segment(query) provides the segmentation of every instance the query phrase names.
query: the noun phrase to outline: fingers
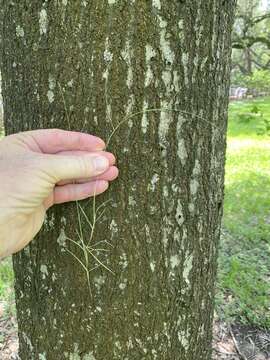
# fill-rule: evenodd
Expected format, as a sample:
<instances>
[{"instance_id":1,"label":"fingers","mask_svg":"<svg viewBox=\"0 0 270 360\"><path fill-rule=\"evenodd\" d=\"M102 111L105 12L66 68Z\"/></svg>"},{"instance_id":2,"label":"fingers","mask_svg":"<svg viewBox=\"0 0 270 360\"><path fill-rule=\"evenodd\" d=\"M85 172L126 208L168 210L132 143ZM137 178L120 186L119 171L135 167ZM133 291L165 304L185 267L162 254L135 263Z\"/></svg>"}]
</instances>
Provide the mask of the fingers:
<instances>
[{"instance_id":1,"label":"fingers","mask_svg":"<svg viewBox=\"0 0 270 360\"><path fill-rule=\"evenodd\" d=\"M103 174L106 176L99 176L92 179L91 178L75 180L74 182L74 179L63 180L57 183L57 185L64 185L70 183L83 183L96 179L108 180L108 181L112 180L118 176L116 176L115 175L115 169L110 171L107 175L107 173L110 169L110 168ZM114 165L116 160L113 154L103 151L101 152L95 152L96 155L100 155L104 156L108 159L109 163L110 166ZM62 151L64 152L60 152L56 155L72 155L76 156L87 155L89 154L89 152L81 151ZM117 171L117 175L118 175L118 169ZM90 153L93 154L95 153Z\"/></svg>"},{"instance_id":2,"label":"fingers","mask_svg":"<svg viewBox=\"0 0 270 360\"><path fill-rule=\"evenodd\" d=\"M114 166L110 166L109 169L102 174L98 176L92 178L73 180L65 180L61 181L56 185L62 186L68 184L75 183L79 184L80 183L84 183L96 180L100 180L111 181L115 180L118 176L119 172L118 168Z\"/></svg>"},{"instance_id":3,"label":"fingers","mask_svg":"<svg viewBox=\"0 0 270 360\"><path fill-rule=\"evenodd\" d=\"M106 156L96 155L95 153L82 156L47 155L42 155L40 165L42 171L49 176L48 180L54 184L58 183L59 181L71 179L77 180L75 179L91 178L99 175L103 173L108 170L110 165L109 161Z\"/></svg>"},{"instance_id":4,"label":"fingers","mask_svg":"<svg viewBox=\"0 0 270 360\"><path fill-rule=\"evenodd\" d=\"M85 199L91 196L98 195L106 191L109 185L107 181L100 180L102 181L95 181L89 182L82 184L70 184L62 186L56 186L54 190L53 196L50 197L45 204L46 209L53 205L72 201L81 200Z\"/></svg>"},{"instance_id":5,"label":"fingers","mask_svg":"<svg viewBox=\"0 0 270 360\"><path fill-rule=\"evenodd\" d=\"M115 166L111 166L107 171L100 175L92 178L90 179L88 179L88 181L100 180L111 181L115 180L118 176L119 175L119 171L117 167ZM80 179L76 182L81 183L87 182L86 181L87 179Z\"/></svg>"},{"instance_id":6,"label":"fingers","mask_svg":"<svg viewBox=\"0 0 270 360\"><path fill-rule=\"evenodd\" d=\"M104 151L97 151L93 152L90 152L91 155L98 155L105 156L109 161L110 165L114 165L116 161L115 157L112 153ZM57 153L57 155L74 156L80 156L87 155L90 153L87 151L79 151L75 150L77 151L62 151Z\"/></svg>"},{"instance_id":7,"label":"fingers","mask_svg":"<svg viewBox=\"0 0 270 360\"><path fill-rule=\"evenodd\" d=\"M38 130L30 131L24 134L32 137L32 138L38 146L41 152L48 154L54 154L61 151L77 150L88 151L104 150L105 144L103 140L95 136L89 134L78 132L61 130L59 129L45 129L43 130Z\"/></svg>"}]
</instances>

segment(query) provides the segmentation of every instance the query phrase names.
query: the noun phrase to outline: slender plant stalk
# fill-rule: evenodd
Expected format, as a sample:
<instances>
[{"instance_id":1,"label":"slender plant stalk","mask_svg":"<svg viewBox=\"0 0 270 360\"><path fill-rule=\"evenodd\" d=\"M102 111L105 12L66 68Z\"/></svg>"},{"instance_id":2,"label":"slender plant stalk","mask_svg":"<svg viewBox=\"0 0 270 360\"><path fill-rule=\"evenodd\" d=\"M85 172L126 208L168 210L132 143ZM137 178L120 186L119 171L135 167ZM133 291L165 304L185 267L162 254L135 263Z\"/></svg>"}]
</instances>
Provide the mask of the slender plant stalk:
<instances>
[{"instance_id":1,"label":"slender plant stalk","mask_svg":"<svg viewBox=\"0 0 270 360\"><path fill-rule=\"evenodd\" d=\"M106 148L108 147L110 143L112 138L120 127L121 127L121 125L125 123L134 117L150 112L178 112L186 115L190 115L196 117L194 118L200 119L205 122L212 126L213 126L213 123L212 123L201 116L192 114L191 112L186 111L178 109L158 108L149 108L151 109L146 109L129 115L119 122L115 128L113 130L109 136L106 143Z\"/></svg>"},{"instance_id":2,"label":"slender plant stalk","mask_svg":"<svg viewBox=\"0 0 270 360\"><path fill-rule=\"evenodd\" d=\"M87 280L90 292L91 292L90 283L90 271L91 271L101 266L102 267L111 273L114 274L112 270L103 263L101 261L93 252L106 252L110 250L103 248L96 248L95 246L101 243L104 243L111 246L112 245L105 240L100 241L95 244L89 245L93 242L96 225L104 215L107 208L105 207L112 199L107 200L97 207L96 204L96 194L94 190L92 205L92 219L89 218L81 205L76 201L78 225L79 229L76 230L79 242L69 238L67 239L78 246L82 250L84 258L84 262L77 257L70 249L66 249L78 262L82 266L85 271L87 276ZM186 115L190 115L212 126L216 126L209 121L202 117L180 109L156 108L150 108L128 115L115 126L111 125L113 129L106 142L106 150L109 146L112 139L121 126L123 125L131 119L140 115L150 112L177 112ZM83 234L81 214L90 228L90 235L88 241L86 242ZM60 92L64 105L69 127L69 130L71 130L69 114L66 104L65 97L62 88L59 83ZM93 258L97 265L90 269L89 255Z\"/></svg>"}]
</instances>

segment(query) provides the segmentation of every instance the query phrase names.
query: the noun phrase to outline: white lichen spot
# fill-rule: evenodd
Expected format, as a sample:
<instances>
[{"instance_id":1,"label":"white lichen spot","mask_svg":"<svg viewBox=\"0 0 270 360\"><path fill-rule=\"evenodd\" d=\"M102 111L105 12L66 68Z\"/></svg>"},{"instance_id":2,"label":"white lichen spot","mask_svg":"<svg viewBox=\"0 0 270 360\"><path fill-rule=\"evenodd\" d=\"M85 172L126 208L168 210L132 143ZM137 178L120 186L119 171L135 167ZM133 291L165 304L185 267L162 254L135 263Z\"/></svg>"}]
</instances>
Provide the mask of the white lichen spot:
<instances>
[{"instance_id":1,"label":"white lichen spot","mask_svg":"<svg viewBox=\"0 0 270 360\"><path fill-rule=\"evenodd\" d=\"M24 251L24 255L27 255L25 256L30 257L30 246L29 245L25 247L23 251Z\"/></svg>"},{"instance_id":2,"label":"white lichen spot","mask_svg":"<svg viewBox=\"0 0 270 360\"><path fill-rule=\"evenodd\" d=\"M175 229L174 233L173 238L175 242L181 243L182 246L181 239L181 235L179 231L179 229Z\"/></svg>"},{"instance_id":3,"label":"white lichen spot","mask_svg":"<svg viewBox=\"0 0 270 360\"><path fill-rule=\"evenodd\" d=\"M132 68L130 65L128 68L127 78L126 83L128 88L130 89L132 85L133 81L133 73Z\"/></svg>"},{"instance_id":4,"label":"white lichen spot","mask_svg":"<svg viewBox=\"0 0 270 360\"><path fill-rule=\"evenodd\" d=\"M68 0L62 0L62 4L65 6L67 6Z\"/></svg>"},{"instance_id":5,"label":"white lichen spot","mask_svg":"<svg viewBox=\"0 0 270 360\"><path fill-rule=\"evenodd\" d=\"M151 261L153 262L150 262L150 268L153 273L155 270L155 262Z\"/></svg>"},{"instance_id":6,"label":"white lichen spot","mask_svg":"<svg viewBox=\"0 0 270 360\"><path fill-rule=\"evenodd\" d=\"M193 214L194 214L195 208L194 204L193 203L189 203L188 208L190 213Z\"/></svg>"},{"instance_id":7,"label":"white lichen spot","mask_svg":"<svg viewBox=\"0 0 270 360\"><path fill-rule=\"evenodd\" d=\"M113 58L113 53L110 52L109 47L109 39L107 36L105 44L105 49L103 55L105 62L109 62L108 63L112 62Z\"/></svg>"},{"instance_id":8,"label":"white lichen spot","mask_svg":"<svg viewBox=\"0 0 270 360\"><path fill-rule=\"evenodd\" d=\"M183 19L180 19L178 22L178 26L180 30L183 30L184 28L184 23Z\"/></svg>"},{"instance_id":9,"label":"white lichen spot","mask_svg":"<svg viewBox=\"0 0 270 360\"><path fill-rule=\"evenodd\" d=\"M136 202L133 196L130 195L128 201L129 206L135 206L136 204Z\"/></svg>"},{"instance_id":10,"label":"white lichen spot","mask_svg":"<svg viewBox=\"0 0 270 360\"><path fill-rule=\"evenodd\" d=\"M144 113L143 111L142 123L141 126L142 124L142 132L145 134L147 131L148 125L147 112L145 111L148 107L148 103L145 99L144 101L143 109Z\"/></svg>"},{"instance_id":11,"label":"white lichen spot","mask_svg":"<svg viewBox=\"0 0 270 360\"><path fill-rule=\"evenodd\" d=\"M46 353L45 352L38 355L39 356L39 360L46 360L47 358L46 357Z\"/></svg>"},{"instance_id":12,"label":"white lichen spot","mask_svg":"<svg viewBox=\"0 0 270 360\"><path fill-rule=\"evenodd\" d=\"M19 25L17 25L16 28L16 33L17 37L24 37L24 29Z\"/></svg>"},{"instance_id":13,"label":"white lichen spot","mask_svg":"<svg viewBox=\"0 0 270 360\"><path fill-rule=\"evenodd\" d=\"M169 93L171 89L172 78L172 74L171 71L167 70L166 70L162 72L162 79L166 89L166 92Z\"/></svg>"},{"instance_id":14,"label":"white lichen spot","mask_svg":"<svg viewBox=\"0 0 270 360\"><path fill-rule=\"evenodd\" d=\"M150 213L153 214L154 214L158 211L157 210L156 206L151 205L149 209L150 209Z\"/></svg>"},{"instance_id":15,"label":"white lichen spot","mask_svg":"<svg viewBox=\"0 0 270 360\"><path fill-rule=\"evenodd\" d=\"M186 331L179 331L178 334L178 338L181 344L185 350L188 350L189 341L186 333L184 332Z\"/></svg>"},{"instance_id":16,"label":"white lichen spot","mask_svg":"<svg viewBox=\"0 0 270 360\"><path fill-rule=\"evenodd\" d=\"M177 192L179 189L179 185L177 184L172 184L171 188L173 192Z\"/></svg>"},{"instance_id":17,"label":"white lichen spot","mask_svg":"<svg viewBox=\"0 0 270 360\"><path fill-rule=\"evenodd\" d=\"M159 10L161 10L161 5L160 0L153 0L152 5L153 3L153 6Z\"/></svg>"},{"instance_id":18,"label":"white lichen spot","mask_svg":"<svg viewBox=\"0 0 270 360\"><path fill-rule=\"evenodd\" d=\"M126 344L127 345L127 349L133 349L134 347L133 342L131 338L130 337Z\"/></svg>"},{"instance_id":19,"label":"white lichen spot","mask_svg":"<svg viewBox=\"0 0 270 360\"><path fill-rule=\"evenodd\" d=\"M167 27L167 21L161 18L163 17L159 16L158 17L159 21L159 25L161 29L163 29Z\"/></svg>"},{"instance_id":20,"label":"white lichen spot","mask_svg":"<svg viewBox=\"0 0 270 360\"><path fill-rule=\"evenodd\" d=\"M95 115L93 119L95 124L98 125L98 117L96 116Z\"/></svg>"},{"instance_id":21,"label":"white lichen spot","mask_svg":"<svg viewBox=\"0 0 270 360\"><path fill-rule=\"evenodd\" d=\"M198 160L196 158L195 164L193 170L193 176L195 176L199 175L201 171L200 166L200 164Z\"/></svg>"},{"instance_id":22,"label":"white lichen spot","mask_svg":"<svg viewBox=\"0 0 270 360\"><path fill-rule=\"evenodd\" d=\"M121 345L119 341L116 341L115 343L115 347L120 350L122 349Z\"/></svg>"},{"instance_id":23,"label":"white lichen spot","mask_svg":"<svg viewBox=\"0 0 270 360\"><path fill-rule=\"evenodd\" d=\"M94 356L92 351L89 353L82 356L81 357L81 352L77 343L75 343L74 346L74 352L70 353L65 352L64 354L67 359L68 357L68 360L96 360L96 358Z\"/></svg>"},{"instance_id":24,"label":"white lichen spot","mask_svg":"<svg viewBox=\"0 0 270 360\"><path fill-rule=\"evenodd\" d=\"M47 275L48 277L48 270L46 265L42 264L40 267L40 271L42 274L42 278L45 279L46 277Z\"/></svg>"},{"instance_id":25,"label":"white lichen spot","mask_svg":"<svg viewBox=\"0 0 270 360\"><path fill-rule=\"evenodd\" d=\"M149 63L150 62L152 58L156 56L156 52L154 48L149 44L148 43L145 47L146 53L145 51L146 63Z\"/></svg>"},{"instance_id":26,"label":"white lichen spot","mask_svg":"<svg viewBox=\"0 0 270 360\"><path fill-rule=\"evenodd\" d=\"M187 87L189 84L189 76L188 78L189 68L188 64L189 62L189 54L187 53L183 53L182 56L182 62L184 70L184 74L185 84Z\"/></svg>"},{"instance_id":27,"label":"white lichen spot","mask_svg":"<svg viewBox=\"0 0 270 360\"><path fill-rule=\"evenodd\" d=\"M144 86L147 87L150 85L153 79L153 74L152 70L150 66L148 66L146 71L145 80Z\"/></svg>"},{"instance_id":28,"label":"white lichen spot","mask_svg":"<svg viewBox=\"0 0 270 360\"><path fill-rule=\"evenodd\" d=\"M67 238L64 230L63 227L60 232L60 234L58 238L57 237L57 242L59 245L60 246L64 248L65 246L66 248L66 242ZM60 250L63 251L65 250Z\"/></svg>"},{"instance_id":29,"label":"white lichen spot","mask_svg":"<svg viewBox=\"0 0 270 360\"><path fill-rule=\"evenodd\" d=\"M40 31L40 35L46 34L47 32L48 22L47 13L45 9L42 9L39 14L39 21Z\"/></svg>"},{"instance_id":30,"label":"white lichen spot","mask_svg":"<svg viewBox=\"0 0 270 360\"><path fill-rule=\"evenodd\" d=\"M186 160L188 156L185 145L185 142L183 138L180 138L179 143L178 141L178 145L177 154L180 160L182 165L184 166L186 162Z\"/></svg>"},{"instance_id":31,"label":"white lichen spot","mask_svg":"<svg viewBox=\"0 0 270 360\"><path fill-rule=\"evenodd\" d=\"M182 63L185 69L186 68L187 68L189 60L189 54L184 52L182 54Z\"/></svg>"},{"instance_id":32,"label":"white lichen spot","mask_svg":"<svg viewBox=\"0 0 270 360\"><path fill-rule=\"evenodd\" d=\"M190 285L189 276L190 273L192 269L193 261L193 256L191 255L189 256L185 259L183 269L184 267L183 273L183 277L185 281L188 285Z\"/></svg>"},{"instance_id":33,"label":"white lichen spot","mask_svg":"<svg viewBox=\"0 0 270 360\"><path fill-rule=\"evenodd\" d=\"M131 94L128 100L128 102L126 106L126 116L131 115L133 113L133 109L135 102L135 98L134 94ZM131 128L133 125L133 121L131 121L131 127L128 120L128 126Z\"/></svg>"},{"instance_id":34,"label":"white lichen spot","mask_svg":"<svg viewBox=\"0 0 270 360\"><path fill-rule=\"evenodd\" d=\"M72 87L74 83L74 81L72 78L69 82L68 80L67 86L68 84L68 87Z\"/></svg>"},{"instance_id":35,"label":"white lichen spot","mask_svg":"<svg viewBox=\"0 0 270 360\"><path fill-rule=\"evenodd\" d=\"M166 227L164 227L163 230L162 238L162 242L165 248L168 246L168 239Z\"/></svg>"},{"instance_id":36,"label":"white lichen spot","mask_svg":"<svg viewBox=\"0 0 270 360\"><path fill-rule=\"evenodd\" d=\"M119 263L122 267L123 270L127 268L128 264L127 257L126 253L123 253L120 257L120 261Z\"/></svg>"},{"instance_id":37,"label":"white lichen spot","mask_svg":"<svg viewBox=\"0 0 270 360\"><path fill-rule=\"evenodd\" d=\"M49 217L47 213L45 215L44 224L45 226L50 228L53 229L55 224L55 218L53 213L52 216L49 220Z\"/></svg>"},{"instance_id":38,"label":"white lichen spot","mask_svg":"<svg viewBox=\"0 0 270 360\"><path fill-rule=\"evenodd\" d=\"M53 78L52 74L49 74L49 80L48 78L49 88L50 90L54 90L55 86L56 86L56 82L54 76Z\"/></svg>"},{"instance_id":39,"label":"white lichen spot","mask_svg":"<svg viewBox=\"0 0 270 360\"><path fill-rule=\"evenodd\" d=\"M182 225L184 222L184 218L182 205L179 199L177 203L176 213L175 218L176 216L176 220L179 226L183 226Z\"/></svg>"},{"instance_id":40,"label":"white lichen spot","mask_svg":"<svg viewBox=\"0 0 270 360\"><path fill-rule=\"evenodd\" d=\"M128 88L131 89L133 82L133 73L132 66L133 50L130 44L130 40L129 39L126 41L125 48L121 51L121 55L128 67L127 72L127 78L126 83Z\"/></svg>"},{"instance_id":41,"label":"white lichen spot","mask_svg":"<svg viewBox=\"0 0 270 360\"><path fill-rule=\"evenodd\" d=\"M156 174L154 174L151 180L150 189L151 191L155 191L156 185L159 180L159 176Z\"/></svg>"},{"instance_id":42,"label":"white lichen spot","mask_svg":"<svg viewBox=\"0 0 270 360\"><path fill-rule=\"evenodd\" d=\"M181 133L182 131L183 125L187 120L183 114L181 114L181 111L178 116L177 126L176 130L178 137L181 137Z\"/></svg>"},{"instance_id":43,"label":"white lichen spot","mask_svg":"<svg viewBox=\"0 0 270 360\"><path fill-rule=\"evenodd\" d=\"M160 140L160 143L164 143L164 139L165 140L168 133L171 122L172 121L170 112L166 111L161 111L160 115L160 119L158 131ZM167 101L162 101L161 104L161 108L164 109L168 109L169 107L169 105Z\"/></svg>"},{"instance_id":44,"label":"white lichen spot","mask_svg":"<svg viewBox=\"0 0 270 360\"><path fill-rule=\"evenodd\" d=\"M109 73L109 69L107 67L106 69L102 74L102 78L106 80L108 80Z\"/></svg>"},{"instance_id":45,"label":"white lichen spot","mask_svg":"<svg viewBox=\"0 0 270 360\"><path fill-rule=\"evenodd\" d=\"M148 87L152 82L153 78L154 78L152 69L151 68L151 62L152 58L156 56L156 52L151 45L147 44L145 47L145 51L146 65L147 66L145 80L145 87Z\"/></svg>"},{"instance_id":46,"label":"white lichen spot","mask_svg":"<svg viewBox=\"0 0 270 360\"><path fill-rule=\"evenodd\" d=\"M193 196L196 195L197 191L198 191L199 185L198 181L196 179L192 179L190 183L190 191Z\"/></svg>"},{"instance_id":47,"label":"white lichen spot","mask_svg":"<svg viewBox=\"0 0 270 360\"><path fill-rule=\"evenodd\" d=\"M105 282L105 277L101 275L94 278L94 280L95 287L96 287L98 291L100 291L102 286Z\"/></svg>"},{"instance_id":48,"label":"white lichen spot","mask_svg":"<svg viewBox=\"0 0 270 360\"><path fill-rule=\"evenodd\" d=\"M119 287L122 291L123 290L126 288L127 284L127 279L125 279L121 284L120 282Z\"/></svg>"},{"instance_id":49,"label":"white lichen spot","mask_svg":"<svg viewBox=\"0 0 270 360\"><path fill-rule=\"evenodd\" d=\"M52 103L54 100L54 94L52 90L48 90L47 95L47 97L50 103Z\"/></svg>"},{"instance_id":50,"label":"white lichen spot","mask_svg":"<svg viewBox=\"0 0 270 360\"><path fill-rule=\"evenodd\" d=\"M163 195L166 199L167 198L169 193L168 192L168 188L165 184L165 186L163 186Z\"/></svg>"},{"instance_id":51,"label":"white lichen spot","mask_svg":"<svg viewBox=\"0 0 270 360\"><path fill-rule=\"evenodd\" d=\"M179 92L180 88L180 75L179 77L178 71L174 70L176 71L173 71L173 82L174 88L176 92Z\"/></svg>"},{"instance_id":52,"label":"white lichen spot","mask_svg":"<svg viewBox=\"0 0 270 360\"><path fill-rule=\"evenodd\" d=\"M159 21L159 25L161 29L160 34L160 45L163 57L166 61L168 65L172 65L174 63L175 59L175 55L172 49L171 48L170 42L168 39L168 35L166 30L167 24L168 23L164 20L159 16L158 15Z\"/></svg>"},{"instance_id":53,"label":"white lichen spot","mask_svg":"<svg viewBox=\"0 0 270 360\"><path fill-rule=\"evenodd\" d=\"M173 269L178 266L179 266L180 262L179 256L178 255L174 255L170 257L170 262L172 270Z\"/></svg>"},{"instance_id":54,"label":"white lichen spot","mask_svg":"<svg viewBox=\"0 0 270 360\"><path fill-rule=\"evenodd\" d=\"M111 5L115 4L117 1L118 0L108 0L108 4Z\"/></svg>"},{"instance_id":55,"label":"white lichen spot","mask_svg":"<svg viewBox=\"0 0 270 360\"><path fill-rule=\"evenodd\" d=\"M114 219L113 219L110 224L110 229L113 235L114 234L118 232L118 228L116 223Z\"/></svg>"}]
</instances>

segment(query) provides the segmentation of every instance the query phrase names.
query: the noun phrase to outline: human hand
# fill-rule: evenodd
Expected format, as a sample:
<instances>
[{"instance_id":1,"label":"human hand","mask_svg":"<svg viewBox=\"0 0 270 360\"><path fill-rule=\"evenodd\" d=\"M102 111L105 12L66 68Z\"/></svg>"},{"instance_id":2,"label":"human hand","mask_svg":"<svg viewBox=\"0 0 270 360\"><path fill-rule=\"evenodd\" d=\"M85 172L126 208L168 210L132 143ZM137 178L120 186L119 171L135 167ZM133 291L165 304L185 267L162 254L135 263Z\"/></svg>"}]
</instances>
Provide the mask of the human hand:
<instances>
[{"instance_id":1,"label":"human hand","mask_svg":"<svg viewBox=\"0 0 270 360\"><path fill-rule=\"evenodd\" d=\"M82 133L53 129L24 132L8 136L0 141L0 258L19 251L28 244L39 231L44 221L46 210L53 205L70 201L80 200L104 192L108 187L109 181L114 180L118 175L118 169L114 166L115 158L112 154L104 151L105 145L100 138Z\"/></svg>"}]
</instances>

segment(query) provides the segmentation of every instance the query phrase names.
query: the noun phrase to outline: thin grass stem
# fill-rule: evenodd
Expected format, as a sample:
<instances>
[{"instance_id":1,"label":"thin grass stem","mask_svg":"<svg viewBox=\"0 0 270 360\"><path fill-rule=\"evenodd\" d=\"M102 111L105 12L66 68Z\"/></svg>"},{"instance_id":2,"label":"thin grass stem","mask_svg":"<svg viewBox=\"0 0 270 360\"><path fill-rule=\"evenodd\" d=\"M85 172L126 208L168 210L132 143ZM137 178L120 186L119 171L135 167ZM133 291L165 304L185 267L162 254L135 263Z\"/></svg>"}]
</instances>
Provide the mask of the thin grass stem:
<instances>
[{"instance_id":1,"label":"thin grass stem","mask_svg":"<svg viewBox=\"0 0 270 360\"><path fill-rule=\"evenodd\" d=\"M96 255L91 251L88 249L88 250L91 255L100 265L111 273L115 275L113 271L100 261Z\"/></svg>"},{"instance_id":2,"label":"thin grass stem","mask_svg":"<svg viewBox=\"0 0 270 360\"><path fill-rule=\"evenodd\" d=\"M80 204L79 203L79 208L81 211L87 223L92 230L92 228L93 226L90 221L88 217Z\"/></svg>"},{"instance_id":3,"label":"thin grass stem","mask_svg":"<svg viewBox=\"0 0 270 360\"><path fill-rule=\"evenodd\" d=\"M110 134L106 143L106 148L108 147L112 138L116 132L120 127L123 124L134 117L149 112L178 112L186 115L190 115L202 120L212 126L216 126L215 125L201 116L199 115L195 115L190 112L178 109L158 108L151 108L153 109L148 109L142 110L127 116L117 124L117 125Z\"/></svg>"}]
</instances>

